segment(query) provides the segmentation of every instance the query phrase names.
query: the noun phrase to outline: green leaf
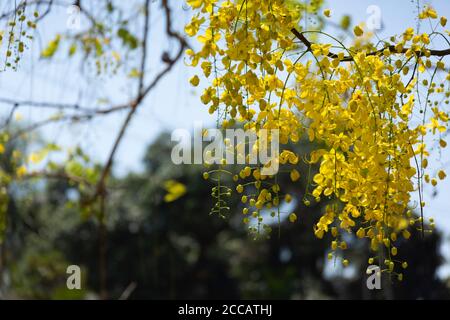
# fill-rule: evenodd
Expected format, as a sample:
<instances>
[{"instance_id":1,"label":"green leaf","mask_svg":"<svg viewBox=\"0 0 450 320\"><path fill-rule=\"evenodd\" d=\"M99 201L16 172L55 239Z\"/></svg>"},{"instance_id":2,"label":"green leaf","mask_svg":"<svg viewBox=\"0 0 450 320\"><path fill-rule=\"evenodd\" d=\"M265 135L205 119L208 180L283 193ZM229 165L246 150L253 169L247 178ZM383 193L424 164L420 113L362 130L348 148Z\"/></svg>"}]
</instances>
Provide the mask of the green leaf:
<instances>
[{"instance_id":1,"label":"green leaf","mask_svg":"<svg viewBox=\"0 0 450 320\"><path fill-rule=\"evenodd\" d=\"M77 45L74 43L70 46L69 51L69 56L73 56L76 52L77 48Z\"/></svg>"},{"instance_id":2,"label":"green leaf","mask_svg":"<svg viewBox=\"0 0 450 320\"><path fill-rule=\"evenodd\" d=\"M66 165L65 169L68 174L74 176L78 177L83 176L84 169L82 165L78 162L74 160L70 160Z\"/></svg>"},{"instance_id":3,"label":"green leaf","mask_svg":"<svg viewBox=\"0 0 450 320\"><path fill-rule=\"evenodd\" d=\"M58 34L53 40L49 42L46 48L41 52L41 56L44 58L50 58L55 54L58 49L61 37L59 34Z\"/></svg>"},{"instance_id":4,"label":"green leaf","mask_svg":"<svg viewBox=\"0 0 450 320\"><path fill-rule=\"evenodd\" d=\"M130 33L127 29L123 28L120 28L117 32L118 37L122 40L123 44L127 46L132 50L137 48L138 46L138 41L136 37Z\"/></svg>"}]
</instances>

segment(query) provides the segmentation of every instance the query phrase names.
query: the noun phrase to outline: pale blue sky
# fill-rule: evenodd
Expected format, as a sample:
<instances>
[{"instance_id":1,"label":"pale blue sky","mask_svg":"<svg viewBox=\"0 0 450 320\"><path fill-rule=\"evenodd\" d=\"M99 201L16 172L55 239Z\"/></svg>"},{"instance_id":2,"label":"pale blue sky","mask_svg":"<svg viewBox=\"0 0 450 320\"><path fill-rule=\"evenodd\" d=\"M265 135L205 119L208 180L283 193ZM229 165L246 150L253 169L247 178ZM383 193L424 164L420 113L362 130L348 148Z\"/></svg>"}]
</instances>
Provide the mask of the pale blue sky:
<instances>
[{"instance_id":1,"label":"pale blue sky","mask_svg":"<svg viewBox=\"0 0 450 320\"><path fill-rule=\"evenodd\" d=\"M209 115L205 106L198 101L202 86L195 89L188 85L188 80L195 71L180 62L147 98L134 119L118 152L116 160L116 172L124 173L141 169L141 160L146 147L161 131L179 128L193 129L194 121L203 121L205 125L214 123L214 117ZM26 100L75 102L79 97L83 97L79 104L89 105L93 97L109 97L110 101L123 102L133 95L134 90L120 73L116 76L104 75L100 80L91 74L88 81L80 73L79 65L66 60L65 55L58 55L54 64L41 61L30 63L31 59L25 59L18 72L9 71L0 73L0 96ZM123 120L125 113L118 114L97 119L87 124L74 126L56 125L48 127L44 132L48 139L67 146L74 146L80 143L96 160L104 161L110 150L112 143ZM368 17L366 10L369 5L376 5L380 8L384 29L378 33L380 38L401 32L408 26L416 27L416 1L406 0L336 0L328 2L327 7L332 9L332 20L338 22L343 14L351 14L353 24L364 22ZM432 191L429 187L425 192L428 202L425 212L426 217L434 217L438 228L444 231L448 240L450 233L450 214L447 210L449 206L450 178L439 184L437 198L430 198ZM162 26L162 17L157 0L153 6L151 35L152 39L151 53L149 58L150 72L156 72L159 64L161 52L176 45L166 43ZM39 28L40 36L29 51L36 57L40 50L39 44L44 44L57 32L64 32L66 28L67 13L64 6L53 12L47 21ZM191 15L181 1L171 1L174 10L176 27L181 31ZM24 116L24 122L38 119L53 113L29 108L20 108L19 112ZM430 3L442 14L450 18L450 0L435 0L433 1L420 1L421 4ZM442 153L440 163L435 164L436 168L449 162L450 147ZM450 260L450 250L448 244L442 248L444 253ZM450 274L450 267L442 270L442 274ZM134 60L131 56L126 64L132 64ZM329 33L336 32L330 27Z\"/></svg>"}]
</instances>

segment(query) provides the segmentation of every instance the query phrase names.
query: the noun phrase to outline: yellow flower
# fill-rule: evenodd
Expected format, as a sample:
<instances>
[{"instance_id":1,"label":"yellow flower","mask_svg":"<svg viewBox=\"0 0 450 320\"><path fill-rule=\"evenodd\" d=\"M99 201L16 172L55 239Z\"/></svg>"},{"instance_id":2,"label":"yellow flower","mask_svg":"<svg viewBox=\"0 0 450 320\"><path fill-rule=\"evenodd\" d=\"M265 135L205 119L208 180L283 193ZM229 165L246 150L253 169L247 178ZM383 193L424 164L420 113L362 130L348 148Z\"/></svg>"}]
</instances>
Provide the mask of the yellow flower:
<instances>
[{"instance_id":1,"label":"yellow flower","mask_svg":"<svg viewBox=\"0 0 450 320\"><path fill-rule=\"evenodd\" d=\"M355 38L349 48L336 49L323 38L313 38L312 34L304 34L312 43L310 49L299 59L286 53L296 49L304 39L295 39L292 29L301 25L299 10L288 1L275 1L251 0L242 11L242 1L224 1L218 6L216 1L207 0L199 1L189 0L195 15L187 27L187 32L197 37L199 47L197 52L187 50L191 66L200 65L205 78L211 78L200 99L207 107L208 112L217 114L221 127L226 128L236 124L257 134L257 142L262 142L261 129L278 129L280 152L274 156L281 172L288 172L292 181L300 180L300 172L291 167L302 161L319 168L308 176L313 179L304 192L305 205L311 195L318 203L323 198L332 198L336 205L328 206L313 227L315 236L321 239L330 231L334 241L343 231L355 234L359 238L369 238L371 250L382 250L393 255L397 253L392 245L400 231L406 239L411 235L406 229L411 219L409 207L417 189L417 176L423 176L426 183L436 185L445 172L432 179L426 170L435 146L427 148L424 141L434 141L434 134L446 135L449 119L445 105L450 103L449 74L419 83L418 75L410 73L411 58L417 58L417 71L421 73L432 71L435 66L438 71L445 70L445 63L431 53L433 44L429 33L416 33L415 28L407 28L401 35L389 38L389 46L364 36L363 24L354 27ZM255 195L241 197L246 206L273 210L292 199L277 183L280 173L269 176L262 175L262 168L250 167L250 158L245 156L246 166L236 177L236 190L244 191L237 179L252 180L256 188ZM321 147L299 148L303 154L297 154L287 149L292 145L300 146L304 138ZM428 95L431 112L425 112L417 97ZM437 13L429 6L421 14L421 18L438 18ZM250 150L256 154L264 144L257 143ZM346 16L342 25L346 30L350 24L350 17ZM446 148L446 142L440 138L437 148ZM322 9L325 17L331 17L331 9ZM254 216L261 223L263 218L256 209ZM393 262L388 260L387 272L393 271ZM198 35L199 20L204 19L201 24L203 33ZM441 26L445 24L445 17L440 17ZM386 234L379 230L393 230ZM332 247L340 247L337 242Z\"/></svg>"},{"instance_id":2,"label":"yellow flower","mask_svg":"<svg viewBox=\"0 0 450 320\"><path fill-rule=\"evenodd\" d=\"M396 256L398 251L396 247L392 247L391 250L391 254L394 256Z\"/></svg>"},{"instance_id":3,"label":"yellow flower","mask_svg":"<svg viewBox=\"0 0 450 320\"><path fill-rule=\"evenodd\" d=\"M292 196L290 194L286 194L285 197L285 201L286 203L290 203L292 200Z\"/></svg>"},{"instance_id":4,"label":"yellow flower","mask_svg":"<svg viewBox=\"0 0 450 320\"><path fill-rule=\"evenodd\" d=\"M358 238L364 238L365 234L365 232L363 228L359 228L356 234Z\"/></svg>"},{"instance_id":5,"label":"yellow flower","mask_svg":"<svg viewBox=\"0 0 450 320\"><path fill-rule=\"evenodd\" d=\"M438 176L440 180L444 180L446 178L446 174L443 170L439 170L438 175Z\"/></svg>"},{"instance_id":6,"label":"yellow flower","mask_svg":"<svg viewBox=\"0 0 450 320\"><path fill-rule=\"evenodd\" d=\"M407 230L403 230L402 234L405 239L409 239L411 235L409 231Z\"/></svg>"},{"instance_id":7,"label":"yellow flower","mask_svg":"<svg viewBox=\"0 0 450 320\"><path fill-rule=\"evenodd\" d=\"M300 173L295 169L293 169L292 171L291 169L290 176L290 177L293 182L297 181L300 177Z\"/></svg>"},{"instance_id":8,"label":"yellow flower","mask_svg":"<svg viewBox=\"0 0 450 320\"><path fill-rule=\"evenodd\" d=\"M329 52L331 47L331 44L312 44L311 47L312 51L315 56L319 56L323 55L324 56L328 55Z\"/></svg>"},{"instance_id":9,"label":"yellow flower","mask_svg":"<svg viewBox=\"0 0 450 320\"><path fill-rule=\"evenodd\" d=\"M331 245L332 250L336 250L338 246L338 245L337 241L333 241L332 240Z\"/></svg>"},{"instance_id":10,"label":"yellow flower","mask_svg":"<svg viewBox=\"0 0 450 320\"><path fill-rule=\"evenodd\" d=\"M423 11L419 13L419 19L424 19L428 18L433 19L437 19L438 16L436 11L431 7L429 6L427 6Z\"/></svg>"},{"instance_id":11,"label":"yellow flower","mask_svg":"<svg viewBox=\"0 0 450 320\"><path fill-rule=\"evenodd\" d=\"M190 78L189 83L190 81L191 85L195 87L198 86L200 81L198 76L196 75L194 75L194 76Z\"/></svg>"},{"instance_id":12,"label":"yellow flower","mask_svg":"<svg viewBox=\"0 0 450 320\"><path fill-rule=\"evenodd\" d=\"M341 28L345 30L347 30L349 28L351 21L351 17L348 15L344 15L341 20L340 23Z\"/></svg>"},{"instance_id":13,"label":"yellow flower","mask_svg":"<svg viewBox=\"0 0 450 320\"><path fill-rule=\"evenodd\" d=\"M194 9L201 7L204 3L206 1L202 0L188 0L186 1L188 5L192 7Z\"/></svg>"},{"instance_id":14,"label":"yellow flower","mask_svg":"<svg viewBox=\"0 0 450 320\"><path fill-rule=\"evenodd\" d=\"M37 153L31 153L28 158L30 162L36 164L40 162L44 159L45 155L45 153L44 152L41 152Z\"/></svg>"},{"instance_id":15,"label":"yellow flower","mask_svg":"<svg viewBox=\"0 0 450 320\"><path fill-rule=\"evenodd\" d=\"M446 127L440 124L438 120L434 118L432 118L430 123L429 126L432 130L433 134L435 134L436 130L436 129L440 132L444 132L446 131Z\"/></svg>"},{"instance_id":16,"label":"yellow flower","mask_svg":"<svg viewBox=\"0 0 450 320\"><path fill-rule=\"evenodd\" d=\"M213 31L211 28L208 28L205 33L206 34L198 36L198 40L202 43L213 42L217 42L221 37L220 33L214 32Z\"/></svg>"},{"instance_id":17,"label":"yellow flower","mask_svg":"<svg viewBox=\"0 0 450 320\"><path fill-rule=\"evenodd\" d=\"M183 184L174 180L169 180L164 183L164 188L167 192L167 193L164 197L164 201L167 202L172 202L176 200L182 196L186 193L186 186Z\"/></svg>"},{"instance_id":18,"label":"yellow flower","mask_svg":"<svg viewBox=\"0 0 450 320\"><path fill-rule=\"evenodd\" d=\"M353 30L355 35L359 37L360 36L362 36L364 32L363 33L363 29L358 25L356 26L355 26Z\"/></svg>"},{"instance_id":19,"label":"yellow flower","mask_svg":"<svg viewBox=\"0 0 450 320\"><path fill-rule=\"evenodd\" d=\"M194 16L191 21L190 23L185 26L185 33L189 36L194 36L198 33L200 26L205 20L205 18L201 18L199 19L198 17Z\"/></svg>"},{"instance_id":20,"label":"yellow flower","mask_svg":"<svg viewBox=\"0 0 450 320\"><path fill-rule=\"evenodd\" d=\"M292 223L296 222L297 218L297 215L295 213L291 213L289 216L289 221Z\"/></svg>"}]
</instances>

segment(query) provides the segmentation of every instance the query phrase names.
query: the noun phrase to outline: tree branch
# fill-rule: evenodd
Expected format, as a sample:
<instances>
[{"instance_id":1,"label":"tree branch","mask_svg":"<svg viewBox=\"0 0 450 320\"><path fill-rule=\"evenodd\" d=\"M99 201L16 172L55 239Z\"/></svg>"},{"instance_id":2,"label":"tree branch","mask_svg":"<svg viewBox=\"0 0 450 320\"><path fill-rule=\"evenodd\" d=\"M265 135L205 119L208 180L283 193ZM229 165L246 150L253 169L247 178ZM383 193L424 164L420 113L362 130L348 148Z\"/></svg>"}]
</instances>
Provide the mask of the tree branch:
<instances>
[{"instance_id":1,"label":"tree branch","mask_svg":"<svg viewBox=\"0 0 450 320\"><path fill-rule=\"evenodd\" d=\"M178 33L172 30L171 10L167 0L162 0L162 6L165 12L166 24L166 32L169 37L177 39L179 43L179 50L174 58L169 57L168 53L163 53L162 60L166 63L166 67L156 76L150 84L145 87L144 86L145 61L141 61L141 65L138 95L136 99L130 104L130 109L126 117L116 138L108 158L97 185L96 192L93 198L93 201L105 192L105 186L106 180L110 173L113 163L115 155L128 127L136 111L141 103L147 95L172 68L181 57L187 44L184 38ZM146 56L147 36L143 39L143 60ZM146 10L145 26L148 28L149 12ZM146 9L150 4L150 0L146 0ZM144 35L148 35L148 30L144 30Z\"/></svg>"},{"instance_id":2,"label":"tree branch","mask_svg":"<svg viewBox=\"0 0 450 320\"><path fill-rule=\"evenodd\" d=\"M400 51L396 50L395 46L391 45L372 52L366 53L366 56L370 56L379 55L383 54L384 50L388 50L392 53L404 54L412 49L409 48L404 48ZM294 28L290 31L307 47L308 51L311 51L311 47L313 43L312 43L300 32ZM431 56L443 57L444 56L450 55L450 48L442 50L428 50ZM349 56L345 56L339 61L345 62L354 61L354 57L350 55ZM419 57L425 56L425 52L421 51L414 51L415 55ZM329 52L327 56L334 59L339 57L336 53Z\"/></svg>"}]
</instances>

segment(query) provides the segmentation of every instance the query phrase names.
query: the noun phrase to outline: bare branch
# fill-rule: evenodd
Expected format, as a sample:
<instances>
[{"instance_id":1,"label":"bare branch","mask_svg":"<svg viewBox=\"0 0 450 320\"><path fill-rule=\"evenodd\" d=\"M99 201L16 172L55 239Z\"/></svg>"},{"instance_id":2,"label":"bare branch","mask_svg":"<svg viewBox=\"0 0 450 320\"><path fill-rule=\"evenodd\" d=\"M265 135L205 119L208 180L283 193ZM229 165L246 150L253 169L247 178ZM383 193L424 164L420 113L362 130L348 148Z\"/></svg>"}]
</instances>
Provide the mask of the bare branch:
<instances>
[{"instance_id":1,"label":"bare branch","mask_svg":"<svg viewBox=\"0 0 450 320\"><path fill-rule=\"evenodd\" d=\"M90 182L83 178L78 176L71 175L66 172L62 170L54 172L42 171L34 171L27 173L20 178L20 179L25 180L30 179L41 178L52 179L65 180L73 182L80 184L88 185L92 185Z\"/></svg>"},{"instance_id":2,"label":"bare branch","mask_svg":"<svg viewBox=\"0 0 450 320\"><path fill-rule=\"evenodd\" d=\"M145 62L141 62L140 78L139 85L139 92L137 98L130 105L130 110L126 117L116 138L109 156L97 185L97 191L93 199L94 200L105 192L105 182L110 173L116 152L133 117L138 107L147 95L173 67L175 64L181 57L187 44L184 38L178 33L172 30L171 10L167 0L162 0L162 6L164 10L166 19L166 32L169 37L177 39L179 43L179 50L174 58L167 58L168 54L164 52L163 57L166 67L156 76L150 84L144 87ZM145 37L143 41L143 59L146 55L147 37ZM148 27L149 13L146 9L145 26ZM150 5L150 0L146 0L146 8ZM147 35L148 30L144 30L144 34Z\"/></svg>"}]
</instances>

